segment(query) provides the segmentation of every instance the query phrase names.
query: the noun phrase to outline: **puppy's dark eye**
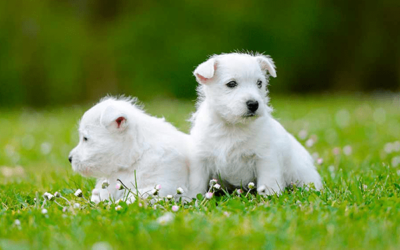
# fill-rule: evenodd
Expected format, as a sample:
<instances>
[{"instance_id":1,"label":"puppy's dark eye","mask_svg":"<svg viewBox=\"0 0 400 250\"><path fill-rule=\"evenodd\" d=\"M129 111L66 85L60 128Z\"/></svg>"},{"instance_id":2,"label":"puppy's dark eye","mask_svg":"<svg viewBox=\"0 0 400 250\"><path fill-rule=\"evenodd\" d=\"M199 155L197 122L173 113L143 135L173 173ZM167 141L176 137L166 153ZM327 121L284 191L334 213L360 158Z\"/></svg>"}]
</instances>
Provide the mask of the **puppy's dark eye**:
<instances>
[{"instance_id":1,"label":"puppy's dark eye","mask_svg":"<svg viewBox=\"0 0 400 250\"><path fill-rule=\"evenodd\" d=\"M258 80L257 83L258 88L261 88L262 86L262 81L260 80Z\"/></svg>"},{"instance_id":2,"label":"puppy's dark eye","mask_svg":"<svg viewBox=\"0 0 400 250\"><path fill-rule=\"evenodd\" d=\"M83 139L85 142L89 140L88 139L87 137L83 137Z\"/></svg>"},{"instance_id":3,"label":"puppy's dark eye","mask_svg":"<svg viewBox=\"0 0 400 250\"><path fill-rule=\"evenodd\" d=\"M238 85L236 81L231 81L227 83L226 86L230 88L233 88L237 86Z\"/></svg>"}]
</instances>

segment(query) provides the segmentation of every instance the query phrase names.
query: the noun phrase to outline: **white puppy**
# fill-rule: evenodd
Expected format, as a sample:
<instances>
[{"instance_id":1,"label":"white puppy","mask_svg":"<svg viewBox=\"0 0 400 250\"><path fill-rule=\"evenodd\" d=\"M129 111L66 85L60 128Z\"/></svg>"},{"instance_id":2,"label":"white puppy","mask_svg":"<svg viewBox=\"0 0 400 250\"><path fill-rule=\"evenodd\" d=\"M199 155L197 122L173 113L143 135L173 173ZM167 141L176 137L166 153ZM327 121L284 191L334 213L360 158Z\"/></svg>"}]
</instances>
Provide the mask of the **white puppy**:
<instances>
[{"instance_id":1,"label":"white puppy","mask_svg":"<svg viewBox=\"0 0 400 250\"><path fill-rule=\"evenodd\" d=\"M194 74L200 85L198 89L199 97L197 109L192 118L193 125L191 133L194 144L194 163L195 167L191 173L190 181L191 187L195 193L206 191L208 179L221 177L227 187L232 188L241 186L246 187L249 182L256 182L258 193L270 195L275 193L279 194L286 186L293 184L300 186L311 183L318 189L322 188L321 179L313 164L313 159L303 146L276 121L271 115L272 108L268 106L269 102L267 87L269 75L276 77L275 65L269 56L234 53L229 54L215 55L195 69Z\"/></svg>"},{"instance_id":2,"label":"white puppy","mask_svg":"<svg viewBox=\"0 0 400 250\"><path fill-rule=\"evenodd\" d=\"M78 172L84 176L96 177L98 180L95 188L100 191L100 195L92 195L92 201L97 202L111 197L116 200L123 199L124 190L116 190L117 178L131 189L135 191L135 176L134 171L136 171L136 179L139 193L143 195L152 191L157 184L161 185L159 196L175 195L179 186L187 193L190 162L190 137L179 131L170 124L161 119L150 116L135 105L133 99L123 99L105 98L85 113L80 121L79 128L80 142L71 152L69 157L73 170ZM105 190L101 188L103 180L109 180L110 186ZM134 197L131 193L127 202L134 202Z\"/></svg>"}]
</instances>

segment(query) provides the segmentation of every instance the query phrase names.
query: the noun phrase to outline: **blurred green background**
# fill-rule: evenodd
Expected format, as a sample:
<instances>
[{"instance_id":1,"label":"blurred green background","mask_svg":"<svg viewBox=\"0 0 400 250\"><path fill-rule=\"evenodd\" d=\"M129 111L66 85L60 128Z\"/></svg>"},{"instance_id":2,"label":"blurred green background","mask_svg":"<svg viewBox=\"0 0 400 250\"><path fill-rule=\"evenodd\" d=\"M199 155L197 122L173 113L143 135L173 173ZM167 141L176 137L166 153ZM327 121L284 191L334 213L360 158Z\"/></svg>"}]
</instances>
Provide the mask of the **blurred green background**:
<instances>
[{"instance_id":1,"label":"blurred green background","mask_svg":"<svg viewBox=\"0 0 400 250\"><path fill-rule=\"evenodd\" d=\"M278 75L271 83L273 93L346 92L400 91L400 0L363 1L320 0L286 1L204 1L196 0L186 1L60 0L14 1L0 1L0 106L38 106L83 103L96 100L107 93L133 95L144 101L158 97L194 99L196 83L191 73L195 67L212 54L239 50L264 52L271 55L276 62Z\"/></svg>"}]
</instances>

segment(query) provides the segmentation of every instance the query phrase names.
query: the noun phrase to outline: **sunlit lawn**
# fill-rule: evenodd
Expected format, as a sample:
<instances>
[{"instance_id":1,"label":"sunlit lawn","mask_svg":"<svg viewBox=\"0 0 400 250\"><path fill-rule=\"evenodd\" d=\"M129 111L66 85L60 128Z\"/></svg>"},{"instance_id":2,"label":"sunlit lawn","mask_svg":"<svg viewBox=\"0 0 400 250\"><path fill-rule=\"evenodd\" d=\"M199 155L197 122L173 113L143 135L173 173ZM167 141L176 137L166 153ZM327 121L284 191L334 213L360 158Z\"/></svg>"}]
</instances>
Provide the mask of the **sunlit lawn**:
<instances>
[{"instance_id":1,"label":"sunlit lawn","mask_svg":"<svg viewBox=\"0 0 400 250\"><path fill-rule=\"evenodd\" d=\"M282 196L265 198L250 194L246 197L220 195L200 205L194 202L179 209L169 222L159 224L158 218L170 212L172 204L163 203L156 209L143 203L127 206L123 204L120 211L115 210L116 205L107 203L92 207L72 194L78 188L83 190L85 197L89 197L94 184L94 179L85 179L73 173L66 156L77 142L77 123L87 106L48 108L38 110L28 109L0 110L0 249L49 248L130 249L137 248L200 249L204 248L249 249L259 248L322 249L330 248L373 249L398 249L400 242L400 95L370 96L326 96L297 97L293 96L271 96L275 117L303 143L319 163L318 168L325 183L325 189L319 192L300 189L288 190ZM184 132L189 132L190 124L186 121L194 109L194 103L189 101L154 100L145 103L145 109L151 114L164 117ZM47 214L42 214L43 193L47 191L53 193L58 191L72 202L81 203L81 209L65 212L53 202L46 203Z\"/></svg>"}]
</instances>

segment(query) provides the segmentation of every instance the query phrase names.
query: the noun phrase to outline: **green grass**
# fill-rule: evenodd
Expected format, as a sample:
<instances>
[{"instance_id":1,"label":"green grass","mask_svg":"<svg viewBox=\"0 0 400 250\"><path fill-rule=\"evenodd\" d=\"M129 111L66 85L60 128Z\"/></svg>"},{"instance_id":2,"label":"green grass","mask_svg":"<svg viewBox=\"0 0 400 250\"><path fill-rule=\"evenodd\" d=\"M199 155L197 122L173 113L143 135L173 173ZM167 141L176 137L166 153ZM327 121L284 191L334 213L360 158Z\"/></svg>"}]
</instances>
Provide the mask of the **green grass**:
<instances>
[{"instance_id":1,"label":"green grass","mask_svg":"<svg viewBox=\"0 0 400 250\"><path fill-rule=\"evenodd\" d=\"M365 96L324 96L318 97L272 96L272 104L275 109L274 115L296 138L301 130L307 131L307 138L300 140L304 144L309 137L318 139L308 150L324 162L317 166L325 184L325 189L320 192L297 189L287 191L279 197L264 198L257 195L241 196L218 196L200 206L181 207L170 224L160 225L156 219L171 210L171 204L163 204L166 210L159 208L154 210L151 206L134 204L119 211L114 210L115 205L103 204L93 208L73 196L73 192L79 187L87 198L94 185L94 180L83 178L73 172L66 157L77 141L77 122L87 107L50 108L43 110L0 110L0 167L0 216L0 249L47 249L65 248L70 249L110 247L114 249L152 248L183 249L221 248L234 249L276 248L281 249L398 249L400 242L400 171L398 144L389 144L400 140L400 96L369 97ZM145 104L147 112L164 117L186 133L191 125L186 121L194 107L193 102L156 100ZM48 211L47 215L41 214L42 194L46 191L53 193L59 191L70 200L82 203L82 207L75 215L71 212L62 212L62 208L53 203L48 203L44 206ZM351 154L345 154L342 149L347 145L351 147ZM335 148L340 149L339 155L332 152ZM21 222L20 226L15 225L16 218ZM34 197L39 199L40 203L35 204Z\"/></svg>"}]
</instances>

